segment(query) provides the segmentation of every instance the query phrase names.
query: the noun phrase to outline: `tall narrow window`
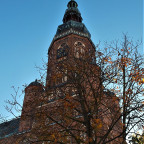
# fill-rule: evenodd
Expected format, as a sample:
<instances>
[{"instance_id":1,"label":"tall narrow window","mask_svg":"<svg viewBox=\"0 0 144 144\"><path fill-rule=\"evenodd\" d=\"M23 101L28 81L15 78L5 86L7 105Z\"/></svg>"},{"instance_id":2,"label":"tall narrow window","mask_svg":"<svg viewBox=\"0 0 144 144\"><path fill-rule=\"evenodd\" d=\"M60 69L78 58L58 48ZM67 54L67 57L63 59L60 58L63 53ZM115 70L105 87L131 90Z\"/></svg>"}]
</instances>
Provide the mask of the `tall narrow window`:
<instances>
[{"instance_id":1,"label":"tall narrow window","mask_svg":"<svg viewBox=\"0 0 144 144\"><path fill-rule=\"evenodd\" d=\"M62 69L60 73L59 71L56 75L56 85L57 85L67 82L68 79L67 74L67 69L63 70Z\"/></svg>"},{"instance_id":2,"label":"tall narrow window","mask_svg":"<svg viewBox=\"0 0 144 144\"><path fill-rule=\"evenodd\" d=\"M53 92L51 92L48 97L48 101L51 102L53 99L54 101L54 96Z\"/></svg>"},{"instance_id":3,"label":"tall narrow window","mask_svg":"<svg viewBox=\"0 0 144 144\"><path fill-rule=\"evenodd\" d=\"M62 83L67 82L67 78L68 80L67 75L67 69L65 69L64 73L63 71Z\"/></svg>"},{"instance_id":4,"label":"tall narrow window","mask_svg":"<svg viewBox=\"0 0 144 144\"><path fill-rule=\"evenodd\" d=\"M61 44L57 49L57 57L58 61L64 60L66 57L68 53L68 45L65 43Z\"/></svg>"},{"instance_id":5,"label":"tall narrow window","mask_svg":"<svg viewBox=\"0 0 144 144\"><path fill-rule=\"evenodd\" d=\"M78 41L74 43L74 56L77 58L83 58L85 54L85 48L84 50L85 46L82 42Z\"/></svg>"}]
</instances>

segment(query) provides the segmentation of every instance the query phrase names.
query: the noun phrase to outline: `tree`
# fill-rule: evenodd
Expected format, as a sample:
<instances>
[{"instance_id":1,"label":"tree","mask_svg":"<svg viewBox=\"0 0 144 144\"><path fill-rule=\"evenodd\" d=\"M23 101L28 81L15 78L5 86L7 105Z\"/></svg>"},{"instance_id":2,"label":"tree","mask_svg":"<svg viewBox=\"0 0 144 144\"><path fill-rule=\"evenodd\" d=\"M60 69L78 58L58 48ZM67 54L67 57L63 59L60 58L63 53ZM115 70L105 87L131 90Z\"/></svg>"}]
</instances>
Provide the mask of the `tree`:
<instances>
[{"instance_id":1,"label":"tree","mask_svg":"<svg viewBox=\"0 0 144 144\"><path fill-rule=\"evenodd\" d=\"M143 102L143 94L144 88L143 90L144 77L143 60L142 56L138 53L138 49L137 49L139 44L133 45L133 42L128 40L127 36L125 34L124 37L124 41L119 49L117 43L115 44L116 46L115 48L113 47L118 56L114 62L115 69L116 67L117 74L114 79L114 83L116 87L113 88L114 90L115 88L118 90L117 94L120 98L120 103L122 110L122 114L123 114L122 118L123 126L123 139L126 139L127 134L134 128L142 128L143 126L143 107L144 109Z\"/></svg>"},{"instance_id":2,"label":"tree","mask_svg":"<svg viewBox=\"0 0 144 144\"><path fill-rule=\"evenodd\" d=\"M39 99L33 99L34 103L41 104L34 109L36 109L32 115L26 113L25 118L32 117L33 121L32 128L30 132L32 134L27 139L31 142L41 142L58 143L62 144L67 143L74 143L81 144L79 143L98 144L115 143L122 144L126 143L127 137L131 132L135 133L140 128L142 129L144 125L144 101L143 97L144 87L143 89L144 81L144 76L143 61L142 57L138 52L139 43L134 44L133 42L128 40L128 36L124 35L124 40L120 43L116 41L110 44L106 44L106 48L101 52L97 45L94 57L90 52L88 56L85 51L79 54L79 58L73 56L71 59L65 60L55 64L55 71L50 76L50 81L45 88L45 93L43 93ZM58 84L53 89L52 84ZM26 104L31 105L31 101Z\"/></svg>"},{"instance_id":3,"label":"tree","mask_svg":"<svg viewBox=\"0 0 144 144\"><path fill-rule=\"evenodd\" d=\"M144 142L144 132L142 135L138 134L132 136L132 138L129 142L132 144L143 144Z\"/></svg>"}]
</instances>

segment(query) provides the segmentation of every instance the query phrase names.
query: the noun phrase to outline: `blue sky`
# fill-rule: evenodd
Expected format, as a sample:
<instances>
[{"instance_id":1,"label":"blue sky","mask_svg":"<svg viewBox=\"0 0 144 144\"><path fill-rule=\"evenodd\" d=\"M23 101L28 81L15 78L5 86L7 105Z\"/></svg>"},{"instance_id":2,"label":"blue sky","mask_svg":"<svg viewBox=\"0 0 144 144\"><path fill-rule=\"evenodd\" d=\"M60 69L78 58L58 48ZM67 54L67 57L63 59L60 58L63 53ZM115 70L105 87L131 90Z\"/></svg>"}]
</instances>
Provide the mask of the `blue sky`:
<instances>
[{"instance_id":1,"label":"blue sky","mask_svg":"<svg viewBox=\"0 0 144 144\"><path fill-rule=\"evenodd\" d=\"M62 24L62 19L67 6L68 0L0 0L0 112L4 116L9 116L8 118L12 117L6 111L4 107L5 103L4 101L11 98L11 94L15 94L11 86L20 87L22 90L22 85L27 84L33 81L37 78L40 78L38 70L37 70L34 65L41 66L43 63L42 59L47 62L47 52L51 42L55 34L58 25ZM122 33L126 33L135 40L139 40L143 38L143 0L77 0L78 5L83 18L83 22L91 33L94 44L97 44L99 40L102 42L106 41L110 41L122 38ZM140 51L143 53L143 48L141 47ZM23 97L19 97L21 102Z\"/></svg>"}]
</instances>

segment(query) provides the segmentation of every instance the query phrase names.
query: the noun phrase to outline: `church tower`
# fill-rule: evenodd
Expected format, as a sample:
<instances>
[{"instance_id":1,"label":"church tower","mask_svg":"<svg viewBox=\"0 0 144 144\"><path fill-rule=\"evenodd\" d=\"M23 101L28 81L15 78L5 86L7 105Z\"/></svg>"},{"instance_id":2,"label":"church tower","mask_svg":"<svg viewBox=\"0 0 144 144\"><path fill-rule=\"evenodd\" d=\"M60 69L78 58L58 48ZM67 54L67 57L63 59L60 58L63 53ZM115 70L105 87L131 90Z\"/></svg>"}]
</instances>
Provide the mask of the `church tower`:
<instances>
[{"instance_id":1,"label":"church tower","mask_svg":"<svg viewBox=\"0 0 144 144\"><path fill-rule=\"evenodd\" d=\"M63 24L58 26L57 31L49 48L48 53L48 66L47 73L46 88L48 89L52 89L59 86L60 85L64 84L67 80L67 76L59 78L60 77L58 77L53 79L55 72L56 74L56 70L59 66L59 63L63 63L67 61L68 62L72 61L72 59L82 59L87 58L87 59L89 62L94 64L95 62L95 47L92 41L91 40L91 36L85 25L81 22L83 21L80 11L79 11L77 2L73 0L71 0L68 4L63 19Z\"/></svg>"},{"instance_id":2,"label":"church tower","mask_svg":"<svg viewBox=\"0 0 144 144\"><path fill-rule=\"evenodd\" d=\"M22 112L21 117L20 123L19 126L19 132L22 132L30 130L32 128L32 124L34 120L34 114L36 109L39 105L40 102L39 101L40 98L43 94L44 90L42 85L36 80L35 81L30 83L25 89L25 95L24 99Z\"/></svg>"}]
</instances>

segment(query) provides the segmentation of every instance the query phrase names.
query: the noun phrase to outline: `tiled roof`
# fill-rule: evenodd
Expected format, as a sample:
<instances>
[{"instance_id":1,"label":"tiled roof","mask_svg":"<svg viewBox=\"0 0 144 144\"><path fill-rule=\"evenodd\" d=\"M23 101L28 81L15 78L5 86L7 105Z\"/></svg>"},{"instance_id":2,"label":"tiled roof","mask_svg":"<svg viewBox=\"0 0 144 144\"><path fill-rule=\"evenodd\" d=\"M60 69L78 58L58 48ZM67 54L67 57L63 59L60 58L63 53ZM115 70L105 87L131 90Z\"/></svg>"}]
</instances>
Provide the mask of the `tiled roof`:
<instances>
[{"instance_id":1,"label":"tiled roof","mask_svg":"<svg viewBox=\"0 0 144 144\"><path fill-rule=\"evenodd\" d=\"M21 118L16 118L18 119L14 119L10 121L5 122L1 124L0 125L0 139L11 136L12 135L18 132L19 125L20 119Z\"/></svg>"}]
</instances>

